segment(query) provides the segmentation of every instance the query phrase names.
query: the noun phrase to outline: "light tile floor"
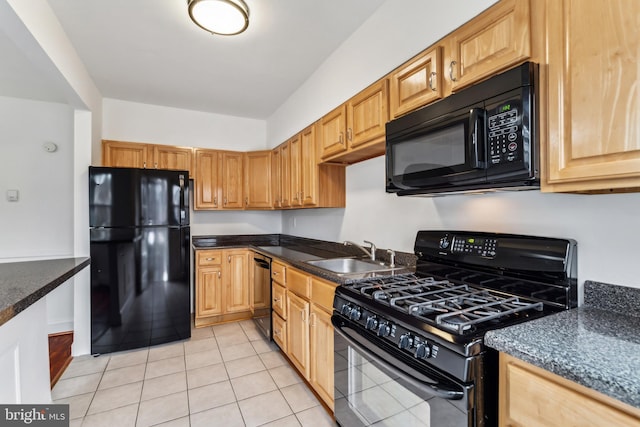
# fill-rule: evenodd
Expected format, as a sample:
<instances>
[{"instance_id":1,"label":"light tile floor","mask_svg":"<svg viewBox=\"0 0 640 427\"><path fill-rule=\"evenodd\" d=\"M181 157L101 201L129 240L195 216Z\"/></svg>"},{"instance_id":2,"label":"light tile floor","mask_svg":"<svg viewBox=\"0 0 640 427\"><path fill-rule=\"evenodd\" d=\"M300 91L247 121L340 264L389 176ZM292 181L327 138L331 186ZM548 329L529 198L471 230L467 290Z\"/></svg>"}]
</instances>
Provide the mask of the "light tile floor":
<instances>
[{"instance_id":1,"label":"light tile floor","mask_svg":"<svg viewBox=\"0 0 640 427\"><path fill-rule=\"evenodd\" d=\"M70 403L71 427L114 426L193 426L226 426L306 426L315 427L336 425L314 395L284 358L275 344L266 341L252 321L243 321L193 330L191 340L95 357L88 355L75 358L51 392L55 403Z\"/></svg>"}]
</instances>

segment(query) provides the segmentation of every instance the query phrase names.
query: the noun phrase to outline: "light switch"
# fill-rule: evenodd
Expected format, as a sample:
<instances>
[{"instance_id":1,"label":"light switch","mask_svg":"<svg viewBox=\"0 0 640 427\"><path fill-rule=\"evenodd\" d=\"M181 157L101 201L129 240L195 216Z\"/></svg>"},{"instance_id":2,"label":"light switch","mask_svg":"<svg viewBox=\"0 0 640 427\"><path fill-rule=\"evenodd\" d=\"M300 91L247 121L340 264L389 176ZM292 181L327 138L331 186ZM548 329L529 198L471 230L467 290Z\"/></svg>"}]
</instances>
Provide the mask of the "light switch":
<instances>
[{"instance_id":1,"label":"light switch","mask_svg":"<svg viewBox=\"0 0 640 427\"><path fill-rule=\"evenodd\" d=\"M17 190L7 190L6 197L7 197L7 201L12 202L17 202L19 198L19 191Z\"/></svg>"}]
</instances>

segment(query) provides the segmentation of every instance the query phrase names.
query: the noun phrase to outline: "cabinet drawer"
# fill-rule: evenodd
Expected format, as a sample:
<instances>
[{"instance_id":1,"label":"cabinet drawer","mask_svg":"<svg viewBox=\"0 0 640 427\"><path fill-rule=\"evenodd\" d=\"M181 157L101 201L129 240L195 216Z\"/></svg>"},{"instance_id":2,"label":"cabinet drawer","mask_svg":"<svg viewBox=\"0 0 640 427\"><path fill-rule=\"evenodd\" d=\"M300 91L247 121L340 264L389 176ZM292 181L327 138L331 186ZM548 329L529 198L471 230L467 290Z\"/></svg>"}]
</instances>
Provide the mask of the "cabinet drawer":
<instances>
[{"instance_id":1,"label":"cabinet drawer","mask_svg":"<svg viewBox=\"0 0 640 427\"><path fill-rule=\"evenodd\" d=\"M285 320L275 313L272 313L272 321L273 339L285 354L287 351L287 325Z\"/></svg>"},{"instance_id":2,"label":"cabinet drawer","mask_svg":"<svg viewBox=\"0 0 640 427\"><path fill-rule=\"evenodd\" d=\"M273 280L284 286L287 284L286 279L286 266L276 261L272 261L271 276Z\"/></svg>"},{"instance_id":3,"label":"cabinet drawer","mask_svg":"<svg viewBox=\"0 0 640 427\"><path fill-rule=\"evenodd\" d=\"M296 270L291 268L287 274L287 289L294 292L298 295L306 298L310 298L310 280L309 276L305 273Z\"/></svg>"},{"instance_id":4,"label":"cabinet drawer","mask_svg":"<svg viewBox=\"0 0 640 427\"><path fill-rule=\"evenodd\" d=\"M205 266L220 265L222 258L222 251L218 250L196 250L197 258L197 266Z\"/></svg>"},{"instance_id":5,"label":"cabinet drawer","mask_svg":"<svg viewBox=\"0 0 640 427\"><path fill-rule=\"evenodd\" d=\"M331 312L333 308L333 302L335 289L339 284L322 281L313 277L311 280L311 300L314 304L319 306Z\"/></svg>"},{"instance_id":6,"label":"cabinet drawer","mask_svg":"<svg viewBox=\"0 0 640 427\"><path fill-rule=\"evenodd\" d=\"M273 311L279 315L284 319L286 319L286 314L287 310L286 303L286 292L285 288L273 282L272 287L272 305Z\"/></svg>"}]
</instances>

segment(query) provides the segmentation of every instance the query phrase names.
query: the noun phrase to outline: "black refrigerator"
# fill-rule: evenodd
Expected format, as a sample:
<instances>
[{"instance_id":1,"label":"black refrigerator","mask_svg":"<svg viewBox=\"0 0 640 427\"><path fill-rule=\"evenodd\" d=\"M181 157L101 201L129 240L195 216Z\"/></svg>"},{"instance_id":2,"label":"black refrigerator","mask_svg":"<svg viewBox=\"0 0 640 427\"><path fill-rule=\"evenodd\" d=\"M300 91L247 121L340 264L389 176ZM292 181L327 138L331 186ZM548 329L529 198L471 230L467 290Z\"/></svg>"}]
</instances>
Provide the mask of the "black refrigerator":
<instances>
[{"instance_id":1,"label":"black refrigerator","mask_svg":"<svg viewBox=\"0 0 640 427\"><path fill-rule=\"evenodd\" d=\"M127 168L89 167L90 252L91 263L91 354L99 354L143 347L190 338L190 241L188 172Z\"/></svg>"}]
</instances>

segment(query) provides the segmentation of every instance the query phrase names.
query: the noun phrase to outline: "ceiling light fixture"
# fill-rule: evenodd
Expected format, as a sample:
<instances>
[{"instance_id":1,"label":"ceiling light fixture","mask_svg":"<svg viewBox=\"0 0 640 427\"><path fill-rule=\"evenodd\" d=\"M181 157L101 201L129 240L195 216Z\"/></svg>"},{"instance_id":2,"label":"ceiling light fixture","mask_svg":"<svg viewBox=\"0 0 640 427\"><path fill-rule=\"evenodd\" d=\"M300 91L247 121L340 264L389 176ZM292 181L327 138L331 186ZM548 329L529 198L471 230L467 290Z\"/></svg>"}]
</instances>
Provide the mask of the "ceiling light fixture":
<instances>
[{"instance_id":1,"label":"ceiling light fixture","mask_svg":"<svg viewBox=\"0 0 640 427\"><path fill-rule=\"evenodd\" d=\"M239 34L246 30L249 24L249 8L243 0L187 0L189 16L196 25L213 34L222 35L234 35Z\"/></svg>"}]
</instances>

